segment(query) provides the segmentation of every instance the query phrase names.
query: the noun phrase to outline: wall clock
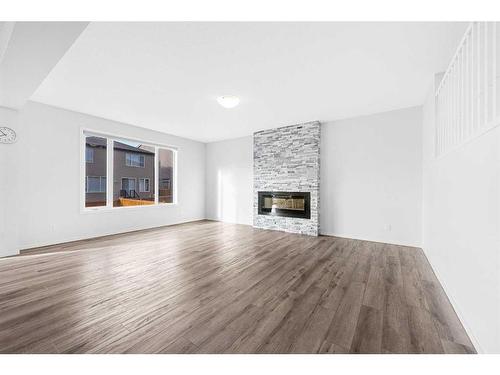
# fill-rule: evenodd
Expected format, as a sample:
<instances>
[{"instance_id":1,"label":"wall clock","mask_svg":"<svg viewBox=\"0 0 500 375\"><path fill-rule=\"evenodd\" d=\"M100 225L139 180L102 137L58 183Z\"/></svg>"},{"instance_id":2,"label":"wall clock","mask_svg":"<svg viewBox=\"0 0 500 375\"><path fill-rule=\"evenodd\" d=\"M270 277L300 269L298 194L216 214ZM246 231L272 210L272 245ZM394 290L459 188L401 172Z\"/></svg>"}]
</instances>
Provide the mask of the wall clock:
<instances>
[{"instance_id":1,"label":"wall clock","mask_svg":"<svg viewBox=\"0 0 500 375\"><path fill-rule=\"evenodd\" d=\"M8 144L13 143L16 141L16 133L13 129L6 127L0 127L0 143Z\"/></svg>"}]
</instances>

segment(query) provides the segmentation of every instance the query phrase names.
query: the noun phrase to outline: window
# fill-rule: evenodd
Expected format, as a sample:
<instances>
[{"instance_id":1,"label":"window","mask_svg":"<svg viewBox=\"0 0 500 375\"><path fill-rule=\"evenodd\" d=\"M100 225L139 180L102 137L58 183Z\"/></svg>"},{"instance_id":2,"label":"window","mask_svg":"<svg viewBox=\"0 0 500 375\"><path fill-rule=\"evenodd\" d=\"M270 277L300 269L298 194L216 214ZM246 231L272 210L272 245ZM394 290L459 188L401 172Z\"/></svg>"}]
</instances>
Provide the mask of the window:
<instances>
[{"instance_id":1,"label":"window","mask_svg":"<svg viewBox=\"0 0 500 375\"><path fill-rule=\"evenodd\" d=\"M126 164L127 166L144 168L145 166L145 155L140 154L126 153Z\"/></svg>"},{"instance_id":2,"label":"window","mask_svg":"<svg viewBox=\"0 0 500 375\"><path fill-rule=\"evenodd\" d=\"M122 186L117 186L113 196L113 206L116 207L136 205L152 205L156 203L155 190L148 181L147 191L145 180L155 181L155 168L156 146L147 145L134 141L126 139L114 139L113 156L114 163L113 168L114 180ZM128 167L137 167L142 169L130 168Z\"/></svg>"},{"instance_id":3,"label":"window","mask_svg":"<svg viewBox=\"0 0 500 375\"><path fill-rule=\"evenodd\" d=\"M106 177L102 176L87 176L86 185L86 192L89 193L105 193L106 191Z\"/></svg>"},{"instance_id":4,"label":"window","mask_svg":"<svg viewBox=\"0 0 500 375\"><path fill-rule=\"evenodd\" d=\"M171 189L171 183L169 178L164 178L160 180L160 186L161 186L165 189Z\"/></svg>"},{"instance_id":5,"label":"window","mask_svg":"<svg viewBox=\"0 0 500 375\"><path fill-rule=\"evenodd\" d=\"M85 141L85 207L93 207L106 206L107 202L106 195L106 188L107 164L106 160L107 156L107 139L105 138L90 135L84 137Z\"/></svg>"},{"instance_id":6,"label":"window","mask_svg":"<svg viewBox=\"0 0 500 375\"><path fill-rule=\"evenodd\" d=\"M159 190L159 202L164 203L174 203L174 191L173 186L175 158L175 154L173 150L165 149L158 149L158 156Z\"/></svg>"},{"instance_id":7,"label":"window","mask_svg":"<svg viewBox=\"0 0 500 375\"><path fill-rule=\"evenodd\" d=\"M86 146L86 153L85 155L86 159L86 163L93 163L94 161L94 151L92 147Z\"/></svg>"},{"instance_id":8,"label":"window","mask_svg":"<svg viewBox=\"0 0 500 375\"><path fill-rule=\"evenodd\" d=\"M131 206L157 205L175 202L176 151L159 145L143 143L133 140L88 133L84 130L85 154L85 165L82 165L84 190L85 194L85 207L105 207L109 208Z\"/></svg>"},{"instance_id":9,"label":"window","mask_svg":"<svg viewBox=\"0 0 500 375\"><path fill-rule=\"evenodd\" d=\"M139 181L139 192L150 192L150 179L148 178L140 178Z\"/></svg>"}]
</instances>

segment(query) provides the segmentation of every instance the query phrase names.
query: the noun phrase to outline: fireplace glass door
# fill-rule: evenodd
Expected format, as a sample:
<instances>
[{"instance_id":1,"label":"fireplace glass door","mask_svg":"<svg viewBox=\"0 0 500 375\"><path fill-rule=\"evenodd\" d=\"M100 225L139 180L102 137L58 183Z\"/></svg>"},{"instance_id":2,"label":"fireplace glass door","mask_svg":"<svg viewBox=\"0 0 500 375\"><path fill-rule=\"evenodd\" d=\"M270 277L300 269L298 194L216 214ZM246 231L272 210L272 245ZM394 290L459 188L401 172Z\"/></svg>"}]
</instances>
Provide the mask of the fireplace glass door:
<instances>
[{"instance_id":1,"label":"fireplace glass door","mask_svg":"<svg viewBox=\"0 0 500 375\"><path fill-rule=\"evenodd\" d=\"M310 192L258 192L258 213L262 215L282 216L287 217L293 217L310 219Z\"/></svg>"}]
</instances>

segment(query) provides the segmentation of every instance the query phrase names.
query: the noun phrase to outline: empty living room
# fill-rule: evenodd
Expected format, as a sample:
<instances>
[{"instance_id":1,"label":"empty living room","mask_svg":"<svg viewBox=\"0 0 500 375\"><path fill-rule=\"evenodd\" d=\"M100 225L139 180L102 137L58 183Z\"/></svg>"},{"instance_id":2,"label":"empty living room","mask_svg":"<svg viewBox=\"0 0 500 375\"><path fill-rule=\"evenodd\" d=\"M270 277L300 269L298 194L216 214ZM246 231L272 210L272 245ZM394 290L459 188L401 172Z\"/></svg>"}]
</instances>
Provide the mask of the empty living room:
<instances>
[{"instance_id":1,"label":"empty living room","mask_svg":"<svg viewBox=\"0 0 500 375\"><path fill-rule=\"evenodd\" d=\"M271 370L320 371L319 364L339 370L334 361L370 364L364 360L412 366L427 360L468 370L498 366L498 357L475 354L500 354L500 22L479 17L468 20L386 20L263 19L243 20L239 17L162 20L161 13L149 19L134 14L117 18L95 15L32 18L28 15L0 20L0 361L16 369L37 363L35 371L65 358L84 363L123 366L136 373L155 361L178 361L179 371L200 359L203 371L234 361L232 372L260 364ZM92 356L70 356L66 354L105 354ZM112 354L140 354L144 356L116 356Z\"/></svg>"}]
</instances>

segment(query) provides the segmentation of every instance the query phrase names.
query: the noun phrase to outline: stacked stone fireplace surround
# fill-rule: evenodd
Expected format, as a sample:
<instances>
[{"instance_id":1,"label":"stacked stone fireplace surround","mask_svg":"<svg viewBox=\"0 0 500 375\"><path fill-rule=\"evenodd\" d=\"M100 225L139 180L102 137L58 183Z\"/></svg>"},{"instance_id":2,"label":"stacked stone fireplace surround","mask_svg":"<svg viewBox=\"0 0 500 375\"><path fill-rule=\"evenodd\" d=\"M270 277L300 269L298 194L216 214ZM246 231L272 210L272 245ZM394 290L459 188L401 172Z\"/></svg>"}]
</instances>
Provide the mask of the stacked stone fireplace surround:
<instances>
[{"instance_id":1,"label":"stacked stone fireplace surround","mask_svg":"<svg viewBox=\"0 0 500 375\"><path fill-rule=\"evenodd\" d=\"M254 133L254 206L253 223L256 228L275 230L317 236L319 232L319 193L320 171L320 125L318 121L266 130ZM311 200L310 199L311 218L309 219L263 215L258 214L258 191L305 192L310 192Z\"/></svg>"}]
</instances>

